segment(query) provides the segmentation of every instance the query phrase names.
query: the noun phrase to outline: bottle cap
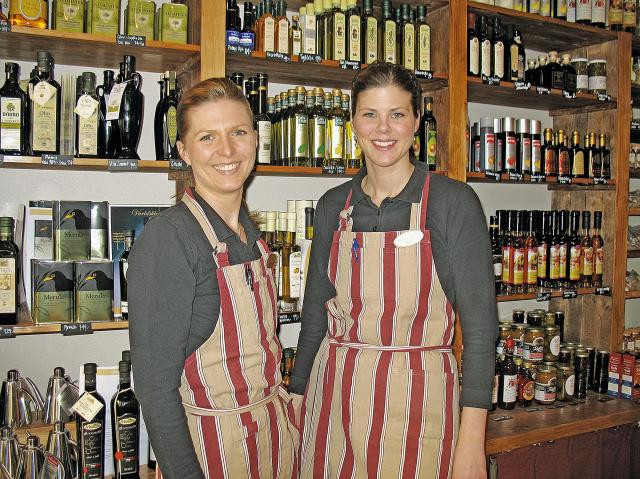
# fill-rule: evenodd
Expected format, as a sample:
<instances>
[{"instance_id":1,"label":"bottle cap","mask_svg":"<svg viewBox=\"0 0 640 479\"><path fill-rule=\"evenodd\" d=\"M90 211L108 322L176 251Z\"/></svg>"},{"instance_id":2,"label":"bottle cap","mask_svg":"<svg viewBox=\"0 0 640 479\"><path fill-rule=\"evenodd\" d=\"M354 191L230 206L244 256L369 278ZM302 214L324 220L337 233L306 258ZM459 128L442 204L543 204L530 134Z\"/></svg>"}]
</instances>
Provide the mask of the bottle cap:
<instances>
[{"instance_id":1,"label":"bottle cap","mask_svg":"<svg viewBox=\"0 0 640 479\"><path fill-rule=\"evenodd\" d=\"M499 118L495 118L494 117L493 122L494 133L501 133L502 131L501 123L501 119Z\"/></svg>"},{"instance_id":2,"label":"bottle cap","mask_svg":"<svg viewBox=\"0 0 640 479\"><path fill-rule=\"evenodd\" d=\"M131 354L130 350L123 350L121 354L121 357L122 361L126 361L130 363L131 363Z\"/></svg>"},{"instance_id":3,"label":"bottle cap","mask_svg":"<svg viewBox=\"0 0 640 479\"><path fill-rule=\"evenodd\" d=\"M96 81L96 77L95 73L91 72L82 72L82 88L84 91L93 92L95 91Z\"/></svg>"},{"instance_id":4,"label":"bottle cap","mask_svg":"<svg viewBox=\"0 0 640 479\"><path fill-rule=\"evenodd\" d=\"M65 376L65 369L62 367L55 367L54 370L53 376L57 378L61 378Z\"/></svg>"},{"instance_id":5,"label":"bottle cap","mask_svg":"<svg viewBox=\"0 0 640 479\"><path fill-rule=\"evenodd\" d=\"M90 375L95 375L97 372L97 364L95 363L85 363L83 367L83 369L85 376Z\"/></svg>"},{"instance_id":6,"label":"bottle cap","mask_svg":"<svg viewBox=\"0 0 640 479\"><path fill-rule=\"evenodd\" d=\"M525 134L531 133L530 132L530 120L528 119L519 119L517 125L516 133Z\"/></svg>"},{"instance_id":7,"label":"bottle cap","mask_svg":"<svg viewBox=\"0 0 640 479\"><path fill-rule=\"evenodd\" d=\"M515 132L515 119L511 117L504 117L502 120L502 131L507 132Z\"/></svg>"},{"instance_id":8,"label":"bottle cap","mask_svg":"<svg viewBox=\"0 0 640 479\"><path fill-rule=\"evenodd\" d=\"M16 63L10 62L6 62L5 65L5 72L8 73L15 74L19 74L20 68L18 64Z\"/></svg>"},{"instance_id":9,"label":"bottle cap","mask_svg":"<svg viewBox=\"0 0 640 479\"><path fill-rule=\"evenodd\" d=\"M480 128L493 128L493 119L491 118L485 117L480 119Z\"/></svg>"},{"instance_id":10,"label":"bottle cap","mask_svg":"<svg viewBox=\"0 0 640 479\"><path fill-rule=\"evenodd\" d=\"M0 228L10 228L13 230L15 222L13 217L0 217Z\"/></svg>"},{"instance_id":11,"label":"bottle cap","mask_svg":"<svg viewBox=\"0 0 640 479\"><path fill-rule=\"evenodd\" d=\"M542 129L541 126L541 121L537 120L531 120L530 124L531 130L531 134L541 134Z\"/></svg>"}]
</instances>

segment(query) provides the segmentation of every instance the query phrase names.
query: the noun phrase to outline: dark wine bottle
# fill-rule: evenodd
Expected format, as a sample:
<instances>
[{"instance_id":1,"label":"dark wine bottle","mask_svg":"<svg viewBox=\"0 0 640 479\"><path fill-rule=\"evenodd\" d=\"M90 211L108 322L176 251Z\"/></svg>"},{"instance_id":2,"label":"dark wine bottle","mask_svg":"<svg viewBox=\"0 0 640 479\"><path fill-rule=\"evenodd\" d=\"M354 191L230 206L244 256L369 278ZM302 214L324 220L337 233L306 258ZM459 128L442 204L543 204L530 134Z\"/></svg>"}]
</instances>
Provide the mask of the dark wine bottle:
<instances>
[{"instance_id":1,"label":"dark wine bottle","mask_svg":"<svg viewBox=\"0 0 640 479\"><path fill-rule=\"evenodd\" d=\"M135 70L135 57L130 55L124 55L124 68L122 82L128 83L122 95L118 122L117 120L121 144L120 158L133 158L138 159L137 148L141 134L144 108L144 97L141 91L142 78Z\"/></svg>"},{"instance_id":2,"label":"dark wine bottle","mask_svg":"<svg viewBox=\"0 0 640 479\"><path fill-rule=\"evenodd\" d=\"M128 266L128 257L135 238L135 230L126 230L124 233L124 247L125 249L120 258L120 288L121 310L122 320L128 320L128 311L127 278L126 278Z\"/></svg>"},{"instance_id":3,"label":"dark wine bottle","mask_svg":"<svg viewBox=\"0 0 640 479\"><path fill-rule=\"evenodd\" d=\"M114 466L116 479L139 479L139 445L140 423L140 410L139 403L131 386L131 364L127 361L119 361L119 384L118 389L111 401L111 420Z\"/></svg>"},{"instance_id":4,"label":"dark wine bottle","mask_svg":"<svg viewBox=\"0 0 640 479\"><path fill-rule=\"evenodd\" d=\"M272 154L271 131L271 119L267 113L267 102L268 76L265 72L260 72L257 77L258 83L258 95L255 102L256 110L254 114L254 124L255 128L258 133L258 140L256 160L256 164L270 164Z\"/></svg>"},{"instance_id":5,"label":"dark wine bottle","mask_svg":"<svg viewBox=\"0 0 640 479\"><path fill-rule=\"evenodd\" d=\"M436 170L437 148L437 123L433 113L433 98L428 96L424 98L424 110L420 128L420 150L419 159L428 165L428 169L433 171Z\"/></svg>"},{"instance_id":6,"label":"dark wine bottle","mask_svg":"<svg viewBox=\"0 0 640 479\"><path fill-rule=\"evenodd\" d=\"M0 110L2 127L0 130L0 153L6 155L26 155L28 152L28 139L29 135L28 124L28 99L26 94L18 85L20 68L17 63L6 62L5 66L6 80L0 91Z\"/></svg>"},{"instance_id":7,"label":"dark wine bottle","mask_svg":"<svg viewBox=\"0 0 640 479\"><path fill-rule=\"evenodd\" d=\"M103 85L97 87L96 91L99 99L100 104L99 108L100 110L98 134L98 155L103 158L116 158L119 154L119 137L117 125L117 120L107 120L107 105L110 94L115 82L114 75L114 71L106 69L103 73L104 76Z\"/></svg>"},{"instance_id":8,"label":"dark wine bottle","mask_svg":"<svg viewBox=\"0 0 640 479\"><path fill-rule=\"evenodd\" d=\"M513 358L515 343L512 338L508 338L505 346L506 354L501 366L499 377L498 396L498 407L507 410L515 408L517 397L517 387L518 383L517 368Z\"/></svg>"},{"instance_id":9,"label":"dark wine bottle","mask_svg":"<svg viewBox=\"0 0 640 479\"><path fill-rule=\"evenodd\" d=\"M160 76L160 80L158 83L160 87L160 99L156 106L154 118L154 140L156 156L156 160L159 161L163 160L162 149L162 129L161 127L162 121L161 117L162 107L167 91L167 84L164 72Z\"/></svg>"},{"instance_id":10,"label":"dark wine bottle","mask_svg":"<svg viewBox=\"0 0 640 479\"><path fill-rule=\"evenodd\" d=\"M179 158L177 143L178 136L177 131L177 112L178 98L176 92L176 72L172 71L164 73L165 94L158 104L159 112L157 109L154 128L156 143L156 159L165 161Z\"/></svg>"},{"instance_id":11,"label":"dark wine bottle","mask_svg":"<svg viewBox=\"0 0 640 479\"><path fill-rule=\"evenodd\" d=\"M3 279L3 286L0 290L0 324L5 325L10 325L17 324L19 303L18 286L20 274L20 256L18 247L13 240L15 220L11 217L0 217L0 275Z\"/></svg>"},{"instance_id":12,"label":"dark wine bottle","mask_svg":"<svg viewBox=\"0 0 640 479\"><path fill-rule=\"evenodd\" d=\"M83 72L80 78L80 86L75 110L76 116L76 131L75 133L76 153L78 157L98 157L98 151L99 109L99 102L96 93L96 75L92 72Z\"/></svg>"},{"instance_id":13,"label":"dark wine bottle","mask_svg":"<svg viewBox=\"0 0 640 479\"><path fill-rule=\"evenodd\" d=\"M89 421L77 414L76 425L79 452L78 465L78 471L79 479L100 479L104 477L105 435L105 414L106 410L104 398L96 391L96 383L97 365L94 363L84 363L85 389L85 394L90 394L95 400L103 405L102 409Z\"/></svg>"}]
</instances>

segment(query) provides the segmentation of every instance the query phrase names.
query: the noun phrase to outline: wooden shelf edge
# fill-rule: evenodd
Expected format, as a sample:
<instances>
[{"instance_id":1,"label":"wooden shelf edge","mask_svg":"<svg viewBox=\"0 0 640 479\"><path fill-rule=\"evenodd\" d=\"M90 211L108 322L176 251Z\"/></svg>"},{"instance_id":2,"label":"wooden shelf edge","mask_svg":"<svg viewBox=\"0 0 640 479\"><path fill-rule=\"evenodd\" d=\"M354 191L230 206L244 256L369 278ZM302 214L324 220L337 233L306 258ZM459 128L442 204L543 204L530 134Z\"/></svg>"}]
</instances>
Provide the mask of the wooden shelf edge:
<instances>
[{"instance_id":1,"label":"wooden shelf edge","mask_svg":"<svg viewBox=\"0 0 640 479\"><path fill-rule=\"evenodd\" d=\"M627 258L640 258L640 249L628 249L627 252Z\"/></svg>"},{"instance_id":2,"label":"wooden shelf edge","mask_svg":"<svg viewBox=\"0 0 640 479\"><path fill-rule=\"evenodd\" d=\"M535 293L516 294L510 295L496 295L496 302L506 302L526 300L533 300L537 299L537 292ZM588 295L595 294L596 291L595 288L578 288L576 291L579 296L584 295ZM547 291L539 291L542 292L551 292L551 298L563 298L563 290L555 290L551 291L545 290Z\"/></svg>"},{"instance_id":3,"label":"wooden shelf edge","mask_svg":"<svg viewBox=\"0 0 640 479\"><path fill-rule=\"evenodd\" d=\"M74 157L72 166L54 166L42 165L40 157L32 156L11 156L7 155L3 157L2 168L23 169L40 169L82 171L108 171L108 160L99 158L80 158ZM165 173L171 171L169 165L169 161L143 160L138 160L138 171L129 171L129 173L144 172Z\"/></svg>"},{"instance_id":4,"label":"wooden shelf edge","mask_svg":"<svg viewBox=\"0 0 640 479\"><path fill-rule=\"evenodd\" d=\"M524 175L524 180L520 181L510 180L508 173L502 173L500 182L490 177L487 177L484 172L472 172L466 171L467 182L487 182L497 184L503 183L512 184L550 185L568 187L590 188L611 189L615 187L616 181L615 179L609 179L607 185L596 185L591 178L575 178L570 185L561 185L558 183L556 178L546 179L544 182L538 183L530 181L530 175Z\"/></svg>"},{"instance_id":5,"label":"wooden shelf edge","mask_svg":"<svg viewBox=\"0 0 640 479\"><path fill-rule=\"evenodd\" d=\"M640 207L629 207L628 210L628 215L631 216L640 216Z\"/></svg>"},{"instance_id":6,"label":"wooden shelf edge","mask_svg":"<svg viewBox=\"0 0 640 479\"><path fill-rule=\"evenodd\" d=\"M18 324L13 327L15 336L22 335L53 334L60 333L61 327L60 323L40 324L19 322ZM104 322L91 322L92 331L107 331L128 329L128 321L117 321Z\"/></svg>"},{"instance_id":7,"label":"wooden shelf edge","mask_svg":"<svg viewBox=\"0 0 640 479\"><path fill-rule=\"evenodd\" d=\"M628 299L635 299L640 298L640 290L633 290L629 291L626 291L625 294L625 298Z\"/></svg>"}]
</instances>

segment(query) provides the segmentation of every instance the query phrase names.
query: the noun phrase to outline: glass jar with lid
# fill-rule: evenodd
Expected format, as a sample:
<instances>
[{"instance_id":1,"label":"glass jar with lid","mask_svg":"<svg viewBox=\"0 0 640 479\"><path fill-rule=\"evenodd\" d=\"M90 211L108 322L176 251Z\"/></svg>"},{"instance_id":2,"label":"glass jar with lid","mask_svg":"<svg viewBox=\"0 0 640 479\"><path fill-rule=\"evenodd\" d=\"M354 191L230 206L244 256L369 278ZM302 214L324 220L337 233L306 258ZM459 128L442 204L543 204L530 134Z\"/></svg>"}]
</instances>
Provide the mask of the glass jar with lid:
<instances>
[{"instance_id":1,"label":"glass jar with lid","mask_svg":"<svg viewBox=\"0 0 640 479\"><path fill-rule=\"evenodd\" d=\"M595 95L600 94L607 94L607 74L606 70L607 64L606 60L602 59L595 59L588 62L588 71L589 75L588 86L589 92Z\"/></svg>"},{"instance_id":2,"label":"glass jar with lid","mask_svg":"<svg viewBox=\"0 0 640 479\"><path fill-rule=\"evenodd\" d=\"M557 361L560 350L560 339L559 328L554 325L549 325L544 328L544 361Z\"/></svg>"}]
</instances>

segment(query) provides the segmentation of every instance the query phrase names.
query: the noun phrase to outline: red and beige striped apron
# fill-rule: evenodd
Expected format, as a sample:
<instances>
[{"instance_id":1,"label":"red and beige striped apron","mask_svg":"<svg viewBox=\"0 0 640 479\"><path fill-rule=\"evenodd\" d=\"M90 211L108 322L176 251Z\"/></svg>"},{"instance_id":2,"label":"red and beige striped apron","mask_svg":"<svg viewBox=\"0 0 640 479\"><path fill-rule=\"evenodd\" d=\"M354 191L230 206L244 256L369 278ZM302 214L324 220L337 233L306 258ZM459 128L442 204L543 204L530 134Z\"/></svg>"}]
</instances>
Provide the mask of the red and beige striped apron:
<instances>
[{"instance_id":1,"label":"red and beige striped apron","mask_svg":"<svg viewBox=\"0 0 640 479\"><path fill-rule=\"evenodd\" d=\"M294 416L290 398L281 386L280 364L282 352L276 333L276 305L277 293L271 269L268 264L269 248L263 240L257 241L262 256L257 260L230 266L225 244L217 240L216 234L200 206L193 198L193 194L189 189L182 199L198 221L213 247L217 278L220 292L220 313L214 332L197 350L186 359L182 376L180 391L196 453L205 476L212 479L229 478L295 478L298 474L297 450L299 442L299 433L291 420Z\"/></svg>"},{"instance_id":2,"label":"red and beige striped apron","mask_svg":"<svg viewBox=\"0 0 640 479\"><path fill-rule=\"evenodd\" d=\"M425 229L430 175L426 176L421 202L412 204L410 228L412 232L352 232L351 192L340 215L339 229L334 233L329 262L328 274L336 290L336 296L327 302L328 332L317 354L305 396L303 408L304 425L301 449L301 478L447 478L450 474L459 420L457 366L450 347L454 332L454 311L440 284L434 263L429 231ZM395 246L409 235L416 234L418 229L425 235L417 243L406 246Z\"/></svg>"}]
</instances>

